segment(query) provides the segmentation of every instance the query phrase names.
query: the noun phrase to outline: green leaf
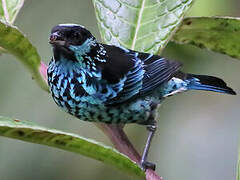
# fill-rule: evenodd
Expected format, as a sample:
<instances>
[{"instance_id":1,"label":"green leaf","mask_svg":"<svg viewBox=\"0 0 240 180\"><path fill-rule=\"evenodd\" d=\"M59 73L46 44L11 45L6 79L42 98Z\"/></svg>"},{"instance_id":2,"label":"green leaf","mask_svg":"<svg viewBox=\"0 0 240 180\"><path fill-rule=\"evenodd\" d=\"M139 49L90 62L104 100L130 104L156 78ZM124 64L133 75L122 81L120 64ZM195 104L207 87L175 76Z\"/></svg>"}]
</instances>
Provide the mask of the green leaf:
<instances>
[{"instance_id":1,"label":"green leaf","mask_svg":"<svg viewBox=\"0 0 240 180\"><path fill-rule=\"evenodd\" d=\"M0 47L4 48L4 50L8 53L12 54L18 58L29 70L32 74L32 76L37 82L44 90L48 90L48 86L43 78L40 73L41 65L40 57L36 49L27 38L18 28L12 25L5 24L4 22L0 21Z\"/></svg>"},{"instance_id":2,"label":"green leaf","mask_svg":"<svg viewBox=\"0 0 240 180\"><path fill-rule=\"evenodd\" d=\"M163 49L180 23L186 12L190 7L192 3L192 0L93 0L101 36L105 43L110 44L119 45L135 50L152 53L157 53L158 51Z\"/></svg>"},{"instance_id":3,"label":"green leaf","mask_svg":"<svg viewBox=\"0 0 240 180\"><path fill-rule=\"evenodd\" d=\"M205 48L214 51L222 53L230 56L236 58L240 59L240 18L224 17L187 17L183 22L179 29L174 36L173 39L174 42L184 44L190 44L201 48Z\"/></svg>"},{"instance_id":4,"label":"green leaf","mask_svg":"<svg viewBox=\"0 0 240 180\"><path fill-rule=\"evenodd\" d=\"M24 3L24 0L1 0L0 3L0 20L6 21L7 23L12 24L15 20L18 13L22 7Z\"/></svg>"},{"instance_id":5,"label":"green leaf","mask_svg":"<svg viewBox=\"0 0 240 180\"><path fill-rule=\"evenodd\" d=\"M0 117L0 136L4 136L25 141L49 146L72 152L80 154L103 162L106 164L110 165L129 173L144 178L145 174L136 163L132 161L126 156L120 153L114 149L110 147L104 145L93 140L82 137L78 135L57 130L45 128L26 121L22 121L5 117Z\"/></svg>"}]
</instances>

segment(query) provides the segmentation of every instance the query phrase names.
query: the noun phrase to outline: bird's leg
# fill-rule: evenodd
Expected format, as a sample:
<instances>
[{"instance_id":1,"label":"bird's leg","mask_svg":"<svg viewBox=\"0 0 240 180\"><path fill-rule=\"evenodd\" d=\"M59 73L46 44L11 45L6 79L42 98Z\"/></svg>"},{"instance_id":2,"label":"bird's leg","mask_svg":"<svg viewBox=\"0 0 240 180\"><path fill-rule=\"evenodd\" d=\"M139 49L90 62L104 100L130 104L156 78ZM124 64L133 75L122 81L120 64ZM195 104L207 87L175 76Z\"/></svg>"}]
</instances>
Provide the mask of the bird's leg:
<instances>
[{"instance_id":1,"label":"bird's leg","mask_svg":"<svg viewBox=\"0 0 240 180\"><path fill-rule=\"evenodd\" d=\"M148 131L149 132L146 144L142 155L141 162L141 167L143 170L147 170L145 169L149 168L153 170L155 170L155 164L152 163L147 161L147 158L151 143L153 137L157 128L157 123L154 119L151 123L152 124L147 125L147 128L146 128Z\"/></svg>"}]
</instances>

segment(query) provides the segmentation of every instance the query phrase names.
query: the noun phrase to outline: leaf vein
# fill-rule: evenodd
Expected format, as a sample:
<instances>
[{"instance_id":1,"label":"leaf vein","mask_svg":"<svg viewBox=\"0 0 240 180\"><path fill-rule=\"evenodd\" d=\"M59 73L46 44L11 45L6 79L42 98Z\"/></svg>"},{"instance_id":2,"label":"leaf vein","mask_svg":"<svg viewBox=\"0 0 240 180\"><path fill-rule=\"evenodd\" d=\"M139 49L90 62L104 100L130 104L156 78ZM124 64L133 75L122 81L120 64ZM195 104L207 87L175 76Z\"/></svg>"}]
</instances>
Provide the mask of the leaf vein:
<instances>
[{"instance_id":1,"label":"leaf vein","mask_svg":"<svg viewBox=\"0 0 240 180\"><path fill-rule=\"evenodd\" d=\"M113 14L114 14L115 17L121 20L127 24L128 24L135 27L136 25L119 16L114 12L108 8L108 7L103 4L99 3L101 6L109 11Z\"/></svg>"},{"instance_id":2,"label":"leaf vein","mask_svg":"<svg viewBox=\"0 0 240 180\"><path fill-rule=\"evenodd\" d=\"M143 16L144 7L146 0L142 0L142 2L140 10L138 16L137 25L134 33L134 37L131 48L132 49L134 50L135 46L138 33L139 30L141 25L140 22L141 24L142 14Z\"/></svg>"}]
</instances>

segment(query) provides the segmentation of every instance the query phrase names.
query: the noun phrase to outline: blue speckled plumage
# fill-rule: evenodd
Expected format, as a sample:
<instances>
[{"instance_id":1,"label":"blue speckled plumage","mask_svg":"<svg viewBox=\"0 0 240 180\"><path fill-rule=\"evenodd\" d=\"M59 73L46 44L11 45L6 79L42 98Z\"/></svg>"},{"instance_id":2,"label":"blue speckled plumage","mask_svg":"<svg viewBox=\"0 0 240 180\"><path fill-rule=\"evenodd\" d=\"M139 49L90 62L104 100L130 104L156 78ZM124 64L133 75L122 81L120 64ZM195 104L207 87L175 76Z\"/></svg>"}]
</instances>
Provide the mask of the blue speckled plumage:
<instances>
[{"instance_id":1,"label":"blue speckled plumage","mask_svg":"<svg viewBox=\"0 0 240 180\"><path fill-rule=\"evenodd\" d=\"M140 163L141 167L144 169L148 168L155 169L155 165L147 161L147 156L152 138L156 129L155 110L165 97L173 95L177 93L189 90L199 90L212 91L230 94L236 94L232 89L228 87L224 81L215 77L203 75L196 75L184 73L180 71L181 65L180 63L163 58L156 55L138 52L121 47L112 46L98 43L89 31L82 26L71 24L56 25L52 30L50 38L50 42L53 48L53 55L48 68L48 81L52 96L57 105L67 112L80 119L85 121L111 123L135 123L147 125L147 129L149 134Z\"/></svg>"},{"instance_id":2,"label":"blue speckled plumage","mask_svg":"<svg viewBox=\"0 0 240 180\"><path fill-rule=\"evenodd\" d=\"M59 25L54 27L51 33L50 43L52 44L54 54L48 68L48 81L53 98L57 105L69 113L85 121L113 123L131 123L148 124L152 119L152 114L157 106L166 97L174 94L192 89L213 91L234 94L236 93L224 83L221 79L210 76L204 76L187 74L180 72L181 64L178 62L168 60L155 55L133 51L125 48L107 45L98 43L88 30L81 26L77 25Z\"/></svg>"}]
</instances>

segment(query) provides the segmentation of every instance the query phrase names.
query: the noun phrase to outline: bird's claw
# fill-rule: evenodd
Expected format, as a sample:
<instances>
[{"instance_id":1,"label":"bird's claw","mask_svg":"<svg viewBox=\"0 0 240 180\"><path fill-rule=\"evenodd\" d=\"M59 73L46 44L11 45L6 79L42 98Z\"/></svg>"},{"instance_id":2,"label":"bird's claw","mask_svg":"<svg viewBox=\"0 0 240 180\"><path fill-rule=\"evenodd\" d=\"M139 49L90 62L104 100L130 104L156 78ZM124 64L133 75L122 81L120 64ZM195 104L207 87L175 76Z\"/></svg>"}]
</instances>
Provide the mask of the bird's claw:
<instances>
[{"instance_id":1,"label":"bird's claw","mask_svg":"<svg viewBox=\"0 0 240 180\"><path fill-rule=\"evenodd\" d=\"M152 169L154 172L156 168L156 165L153 163L145 161L146 162L141 162L141 164L140 165L142 170L146 171L146 169Z\"/></svg>"}]
</instances>

